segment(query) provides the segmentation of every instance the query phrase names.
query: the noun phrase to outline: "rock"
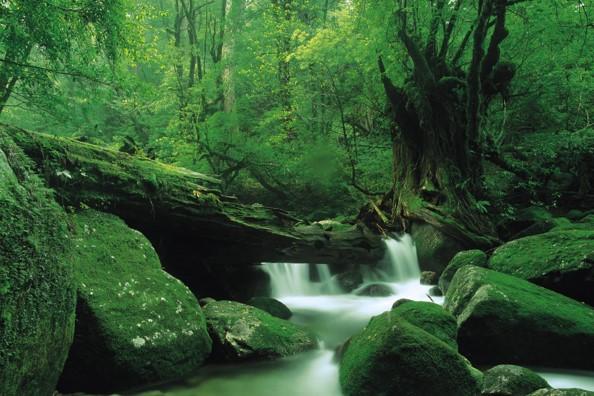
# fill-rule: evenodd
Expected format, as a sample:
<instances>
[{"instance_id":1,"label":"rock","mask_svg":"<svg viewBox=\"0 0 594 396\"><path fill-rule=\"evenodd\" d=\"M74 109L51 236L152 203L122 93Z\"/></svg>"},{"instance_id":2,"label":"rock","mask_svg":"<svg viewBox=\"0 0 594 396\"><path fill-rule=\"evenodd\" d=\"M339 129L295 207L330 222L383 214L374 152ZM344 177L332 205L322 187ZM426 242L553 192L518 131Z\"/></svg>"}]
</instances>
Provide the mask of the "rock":
<instances>
[{"instance_id":1,"label":"rock","mask_svg":"<svg viewBox=\"0 0 594 396\"><path fill-rule=\"evenodd\" d=\"M206 297L198 300L200 306L203 307L212 302L215 302L216 300L210 297Z\"/></svg>"},{"instance_id":2,"label":"rock","mask_svg":"<svg viewBox=\"0 0 594 396\"><path fill-rule=\"evenodd\" d=\"M578 209L573 209L568 212L567 213L565 217L572 221L578 221L582 219L582 218L587 214L582 211Z\"/></svg>"},{"instance_id":3,"label":"rock","mask_svg":"<svg viewBox=\"0 0 594 396\"><path fill-rule=\"evenodd\" d=\"M549 231L559 224L555 221L557 219L548 219L546 220L538 221L529 226L513 236L509 239L513 240L529 236L541 234Z\"/></svg>"},{"instance_id":4,"label":"rock","mask_svg":"<svg viewBox=\"0 0 594 396\"><path fill-rule=\"evenodd\" d=\"M507 221L502 227L501 233L506 237L505 240L510 239L514 236L527 230L533 226L540 227L535 224L547 224L553 220L553 216L546 208L538 206L530 206L519 211L513 220Z\"/></svg>"},{"instance_id":5,"label":"rock","mask_svg":"<svg viewBox=\"0 0 594 396\"><path fill-rule=\"evenodd\" d=\"M456 327L453 319L439 306L428 303L407 302L393 310L372 318L366 328L351 339L344 349L340 367L340 383L345 396L435 396L476 396L479 392L480 375L452 346L455 342L451 333ZM424 312L420 318L415 319L418 312Z\"/></svg>"},{"instance_id":6,"label":"rock","mask_svg":"<svg viewBox=\"0 0 594 396\"><path fill-rule=\"evenodd\" d=\"M273 298L267 297L254 297L249 300L247 304L260 309L270 314L271 315L281 319L287 320L291 318L292 314L291 310L287 306L281 302Z\"/></svg>"},{"instance_id":7,"label":"rock","mask_svg":"<svg viewBox=\"0 0 594 396\"><path fill-rule=\"evenodd\" d=\"M594 350L594 309L557 293L512 276L486 269L472 266L465 266L456 273L446 295L445 306L458 320L458 342L461 353L475 364L494 364L509 363L525 365L593 370L594 364L590 351Z\"/></svg>"},{"instance_id":8,"label":"rock","mask_svg":"<svg viewBox=\"0 0 594 396\"><path fill-rule=\"evenodd\" d=\"M422 270L437 272L439 275L443 271L455 254L460 251L465 250L463 245L455 239L448 236L431 225L424 223L413 223L411 230L411 236L415 242L419 263Z\"/></svg>"},{"instance_id":9,"label":"rock","mask_svg":"<svg viewBox=\"0 0 594 396\"><path fill-rule=\"evenodd\" d=\"M385 284L376 283L370 284L363 287L355 291L355 294L360 296L379 297L386 297L394 294L394 291L391 286Z\"/></svg>"},{"instance_id":10,"label":"rock","mask_svg":"<svg viewBox=\"0 0 594 396\"><path fill-rule=\"evenodd\" d=\"M521 366L509 365L498 365L484 372L483 382L481 396L523 396L540 389L549 388L549 384L542 377L530 370Z\"/></svg>"},{"instance_id":11,"label":"rock","mask_svg":"<svg viewBox=\"0 0 594 396\"><path fill-rule=\"evenodd\" d=\"M75 277L78 283L77 319L75 340L59 383L59 390L63 392L109 393L149 383L176 379L196 371L210 354L211 342L206 329L206 322L195 296L179 281L162 270L157 256L149 241L140 233L127 227L123 221L114 216L90 210L86 210L72 215L72 224L75 246Z\"/></svg>"},{"instance_id":12,"label":"rock","mask_svg":"<svg viewBox=\"0 0 594 396\"><path fill-rule=\"evenodd\" d=\"M75 312L75 287L69 255L70 242L68 238L64 213L53 200L51 193L29 167L29 161L4 133L0 131L0 395L48 396L53 394L73 339Z\"/></svg>"},{"instance_id":13,"label":"rock","mask_svg":"<svg viewBox=\"0 0 594 396\"><path fill-rule=\"evenodd\" d=\"M393 309L398 307L404 304L415 301L413 300L408 299L404 298L401 298L393 303L392 308Z\"/></svg>"},{"instance_id":14,"label":"rock","mask_svg":"<svg viewBox=\"0 0 594 396\"><path fill-rule=\"evenodd\" d=\"M486 254L480 250L468 250L457 253L451 261L441 275L438 284L443 293L447 292L451 280L459 269L464 266L471 265L481 267L486 267L488 258Z\"/></svg>"},{"instance_id":15,"label":"rock","mask_svg":"<svg viewBox=\"0 0 594 396\"><path fill-rule=\"evenodd\" d=\"M363 282L363 277L360 271L356 270L345 272L335 275L335 279L340 287L343 291L349 293L360 287Z\"/></svg>"},{"instance_id":16,"label":"rock","mask_svg":"<svg viewBox=\"0 0 594 396\"><path fill-rule=\"evenodd\" d=\"M429 295L435 297L441 297L443 296L443 292L439 286L433 286L429 291Z\"/></svg>"},{"instance_id":17,"label":"rock","mask_svg":"<svg viewBox=\"0 0 594 396\"><path fill-rule=\"evenodd\" d=\"M439 277L437 273L433 271L422 271L421 275L420 282L423 285L437 285Z\"/></svg>"},{"instance_id":18,"label":"rock","mask_svg":"<svg viewBox=\"0 0 594 396\"><path fill-rule=\"evenodd\" d=\"M528 237L509 242L498 248L494 252L488 263L489 268L525 279L580 301L594 305L594 261L589 258L594 251L594 229L588 230L568 229Z\"/></svg>"},{"instance_id":19,"label":"rock","mask_svg":"<svg viewBox=\"0 0 594 396\"><path fill-rule=\"evenodd\" d=\"M594 392L581 389L571 388L566 389L541 389L528 395L529 396L594 396Z\"/></svg>"},{"instance_id":20,"label":"rock","mask_svg":"<svg viewBox=\"0 0 594 396\"><path fill-rule=\"evenodd\" d=\"M214 343L213 348L213 357L220 361L232 361L272 359L288 356L307 350L315 348L317 344L315 336L308 331L290 322L275 317L264 311L254 307L231 301L219 301L208 304L204 309L209 332Z\"/></svg>"}]
</instances>

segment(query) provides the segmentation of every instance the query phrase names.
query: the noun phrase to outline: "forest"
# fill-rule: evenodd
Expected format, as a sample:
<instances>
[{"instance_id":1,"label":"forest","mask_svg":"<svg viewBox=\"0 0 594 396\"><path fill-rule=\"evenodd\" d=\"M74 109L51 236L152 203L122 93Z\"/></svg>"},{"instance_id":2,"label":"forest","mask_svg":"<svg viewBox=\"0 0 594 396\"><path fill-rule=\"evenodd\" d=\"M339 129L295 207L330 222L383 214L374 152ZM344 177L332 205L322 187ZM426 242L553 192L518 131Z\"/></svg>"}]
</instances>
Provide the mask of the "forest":
<instances>
[{"instance_id":1,"label":"forest","mask_svg":"<svg viewBox=\"0 0 594 396\"><path fill-rule=\"evenodd\" d=\"M589 396L594 390L594 0L0 0L0 396L132 394L142 396Z\"/></svg>"}]
</instances>

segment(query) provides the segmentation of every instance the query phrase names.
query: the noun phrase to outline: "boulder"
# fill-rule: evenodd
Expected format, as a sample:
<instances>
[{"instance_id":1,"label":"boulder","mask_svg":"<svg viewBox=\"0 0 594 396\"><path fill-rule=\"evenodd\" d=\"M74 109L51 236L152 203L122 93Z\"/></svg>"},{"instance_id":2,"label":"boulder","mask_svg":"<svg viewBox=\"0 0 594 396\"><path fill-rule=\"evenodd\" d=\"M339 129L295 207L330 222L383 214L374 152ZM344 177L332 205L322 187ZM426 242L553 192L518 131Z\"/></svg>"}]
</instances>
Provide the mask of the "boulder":
<instances>
[{"instance_id":1,"label":"boulder","mask_svg":"<svg viewBox=\"0 0 594 396\"><path fill-rule=\"evenodd\" d=\"M340 368L340 383L345 396L389 396L393 395L406 396L462 396L479 394L480 372L472 368L466 359L457 352L455 346L455 320L439 306L429 303L405 302L391 311L372 318L368 325L358 334L352 337L344 347Z\"/></svg>"},{"instance_id":2,"label":"boulder","mask_svg":"<svg viewBox=\"0 0 594 396\"><path fill-rule=\"evenodd\" d=\"M0 396L48 396L53 394L73 339L75 311L75 284L72 274L65 214L54 201L52 195L32 171L28 160L6 135L0 133Z\"/></svg>"},{"instance_id":3,"label":"boulder","mask_svg":"<svg viewBox=\"0 0 594 396\"><path fill-rule=\"evenodd\" d=\"M419 264L422 270L433 271L439 274L443 271L455 254L460 251L465 250L463 245L455 239L445 234L430 224L424 223L413 223L411 230L411 235L415 243Z\"/></svg>"},{"instance_id":4,"label":"boulder","mask_svg":"<svg viewBox=\"0 0 594 396\"><path fill-rule=\"evenodd\" d=\"M432 271L422 271L420 279L420 283L423 285L437 285L439 277L439 276L436 272Z\"/></svg>"},{"instance_id":5,"label":"boulder","mask_svg":"<svg viewBox=\"0 0 594 396\"><path fill-rule=\"evenodd\" d=\"M335 279L338 284L343 291L349 293L360 287L363 282L363 277L360 271L356 270L352 270L335 275Z\"/></svg>"},{"instance_id":6,"label":"boulder","mask_svg":"<svg viewBox=\"0 0 594 396\"><path fill-rule=\"evenodd\" d=\"M471 266L465 266L456 273L446 295L445 306L458 320L458 343L462 354L476 364L494 364L509 363L539 366L593 370L594 364L590 351L594 350L594 309L586 305L549 290L515 277L487 269Z\"/></svg>"},{"instance_id":7,"label":"boulder","mask_svg":"<svg viewBox=\"0 0 594 396\"><path fill-rule=\"evenodd\" d=\"M525 396L537 390L550 387L548 383L540 376L531 370L520 366L510 365L498 365L484 372L481 396Z\"/></svg>"},{"instance_id":8,"label":"boulder","mask_svg":"<svg viewBox=\"0 0 594 396\"><path fill-rule=\"evenodd\" d=\"M528 395L529 396L594 396L594 392L581 389L573 388L566 389L541 389Z\"/></svg>"},{"instance_id":9,"label":"boulder","mask_svg":"<svg viewBox=\"0 0 594 396\"><path fill-rule=\"evenodd\" d=\"M284 357L317 347L316 337L308 331L288 321L277 318L264 311L254 307L231 301L217 301L208 304L204 309L209 333L213 341L213 356L217 361L263 360Z\"/></svg>"},{"instance_id":10,"label":"boulder","mask_svg":"<svg viewBox=\"0 0 594 396\"><path fill-rule=\"evenodd\" d=\"M486 267L488 258L486 254L480 250L468 250L457 253L452 259L441 275L438 282L439 286L443 293L447 292L450 283L455 274L461 267L469 265L481 267Z\"/></svg>"},{"instance_id":11,"label":"boulder","mask_svg":"<svg viewBox=\"0 0 594 396\"><path fill-rule=\"evenodd\" d=\"M375 284L370 284L362 287L356 290L355 294L360 296L379 297L386 297L395 294L394 291L390 285L378 283L373 283Z\"/></svg>"},{"instance_id":12,"label":"boulder","mask_svg":"<svg viewBox=\"0 0 594 396\"><path fill-rule=\"evenodd\" d=\"M78 286L76 336L59 384L59 391L66 392L109 393L149 383L176 379L196 371L210 354L211 342L206 329L206 322L195 296L179 281L162 270L157 256L149 241L140 233L131 229L121 220L114 216L90 210L84 210L73 215L71 219L75 246L75 275Z\"/></svg>"},{"instance_id":13,"label":"boulder","mask_svg":"<svg viewBox=\"0 0 594 396\"><path fill-rule=\"evenodd\" d=\"M198 300L201 307L203 307L212 302L215 302L216 300L210 297L205 297Z\"/></svg>"},{"instance_id":14,"label":"boulder","mask_svg":"<svg viewBox=\"0 0 594 396\"><path fill-rule=\"evenodd\" d=\"M577 229L567 229L528 237L509 242L496 249L490 259L488 264L489 268L527 280L578 300L594 305L594 229L585 230Z\"/></svg>"},{"instance_id":15,"label":"boulder","mask_svg":"<svg viewBox=\"0 0 594 396\"><path fill-rule=\"evenodd\" d=\"M273 298L267 297L254 297L249 300L247 304L260 309L270 314L271 315L281 319L287 320L291 318L292 314L291 310L287 306L281 302Z\"/></svg>"},{"instance_id":16,"label":"boulder","mask_svg":"<svg viewBox=\"0 0 594 396\"><path fill-rule=\"evenodd\" d=\"M435 297L441 297L443 296L443 292L439 286L433 286L429 291L429 295Z\"/></svg>"}]
</instances>

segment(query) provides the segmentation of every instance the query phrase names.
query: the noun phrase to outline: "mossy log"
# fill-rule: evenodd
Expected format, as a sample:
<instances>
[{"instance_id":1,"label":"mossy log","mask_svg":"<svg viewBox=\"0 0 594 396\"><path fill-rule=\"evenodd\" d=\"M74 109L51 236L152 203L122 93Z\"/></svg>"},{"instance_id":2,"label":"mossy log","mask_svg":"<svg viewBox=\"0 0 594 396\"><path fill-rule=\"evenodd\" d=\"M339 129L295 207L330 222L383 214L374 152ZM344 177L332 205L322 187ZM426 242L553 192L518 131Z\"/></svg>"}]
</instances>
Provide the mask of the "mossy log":
<instances>
[{"instance_id":1,"label":"mossy log","mask_svg":"<svg viewBox=\"0 0 594 396\"><path fill-rule=\"evenodd\" d=\"M218 179L182 168L164 164L138 155L131 155L71 139L39 134L4 126L3 128L36 164L40 173L56 192L61 204L77 208L86 206L117 215L151 239L165 264L188 254L209 265L219 263L251 264L266 261L344 264L353 263L374 264L383 254L383 245L378 237L361 225L354 225L307 223L282 210L256 204L246 205L220 192ZM164 256L169 256L172 260L163 260Z\"/></svg>"}]
</instances>

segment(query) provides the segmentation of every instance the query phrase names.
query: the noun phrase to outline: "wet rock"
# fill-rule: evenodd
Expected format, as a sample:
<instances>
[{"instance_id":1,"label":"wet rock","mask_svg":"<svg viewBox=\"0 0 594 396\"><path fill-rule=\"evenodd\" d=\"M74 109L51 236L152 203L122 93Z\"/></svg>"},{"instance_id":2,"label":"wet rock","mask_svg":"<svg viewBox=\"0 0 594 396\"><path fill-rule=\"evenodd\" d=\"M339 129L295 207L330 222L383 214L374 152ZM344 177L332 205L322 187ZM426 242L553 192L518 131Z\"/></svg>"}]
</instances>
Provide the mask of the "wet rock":
<instances>
[{"instance_id":1,"label":"wet rock","mask_svg":"<svg viewBox=\"0 0 594 396\"><path fill-rule=\"evenodd\" d=\"M548 383L542 377L530 370L521 366L509 365L498 365L484 372L483 382L481 396L524 396L541 389L550 387Z\"/></svg>"},{"instance_id":2,"label":"wet rock","mask_svg":"<svg viewBox=\"0 0 594 396\"><path fill-rule=\"evenodd\" d=\"M465 266L456 273L446 295L445 306L458 319L458 342L461 353L476 364L499 364L504 363L590 370L594 369L594 361L589 351L594 350L594 309L586 305L549 290L512 276L486 269L472 266Z\"/></svg>"},{"instance_id":3,"label":"wet rock","mask_svg":"<svg viewBox=\"0 0 594 396\"><path fill-rule=\"evenodd\" d=\"M432 271L422 271L421 275L420 282L423 285L437 285L438 280L439 276L436 272Z\"/></svg>"},{"instance_id":4,"label":"wet rock","mask_svg":"<svg viewBox=\"0 0 594 396\"><path fill-rule=\"evenodd\" d=\"M335 279L343 291L349 293L360 287L363 282L363 277L360 271L354 270L346 272L335 275Z\"/></svg>"},{"instance_id":5,"label":"wet rock","mask_svg":"<svg viewBox=\"0 0 594 396\"><path fill-rule=\"evenodd\" d=\"M409 299L403 298L402 298L393 303L392 308L393 309L398 307L404 304L411 302L413 302L414 301Z\"/></svg>"},{"instance_id":6,"label":"wet rock","mask_svg":"<svg viewBox=\"0 0 594 396\"><path fill-rule=\"evenodd\" d=\"M273 298L267 297L254 297L249 300L247 304L260 309L272 315L281 319L287 320L291 318L292 314L291 310L287 306L281 302Z\"/></svg>"},{"instance_id":7,"label":"wet rock","mask_svg":"<svg viewBox=\"0 0 594 396\"><path fill-rule=\"evenodd\" d=\"M427 271L433 271L439 274L443 271L455 254L465 249L463 245L455 239L443 233L431 225L424 223L413 223L411 230L411 235L414 240L421 269Z\"/></svg>"},{"instance_id":8,"label":"wet rock","mask_svg":"<svg viewBox=\"0 0 594 396\"><path fill-rule=\"evenodd\" d=\"M590 257L594 252L594 229L567 229L519 239L507 243L495 250L488 263L489 268L521 278L568 296L574 299L594 305L594 261Z\"/></svg>"},{"instance_id":9,"label":"wet rock","mask_svg":"<svg viewBox=\"0 0 594 396\"><path fill-rule=\"evenodd\" d=\"M210 297L205 297L200 299L199 300L199 304L202 308L203 307L212 302L215 302L216 300Z\"/></svg>"},{"instance_id":10,"label":"wet rock","mask_svg":"<svg viewBox=\"0 0 594 396\"><path fill-rule=\"evenodd\" d=\"M78 285L77 302L77 318L75 339L59 383L59 390L63 392L110 393L149 383L176 379L195 372L211 353L211 342L206 329L206 322L196 298L186 286L162 270L158 257L150 243L141 233L131 229L121 220L114 216L90 210L85 210L71 216L74 244L75 277Z\"/></svg>"},{"instance_id":11,"label":"wet rock","mask_svg":"<svg viewBox=\"0 0 594 396\"><path fill-rule=\"evenodd\" d=\"M52 395L68 353L74 334L75 304L75 287L69 255L70 241L67 235L66 216L53 200L51 193L29 167L28 160L4 133L0 130L0 395Z\"/></svg>"},{"instance_id":12,"label":"wet rock","mask_svg":"<svg viewBox=\"0 0 594 396\"><path fill-rule=\"evenodd\" d=\"M378 284L370 284L363 287L355 291L355 294L360 296L379 297L385 297L395 294L391 286L384 284L376 283Z\"/></svg>"},{"instance_id":13,"label":"wet rock","mask_svg":"<svg viewBox=\"0 0 594 396\"><path fill-rule=\"evenodd\" d=\"M465 266L470 265L481 267L485 267L487 264L487 256L482 250L469 250L460 252L455 255L441 275L438 283L441 290L445 293L447 292L451 280L459 269Z\"/></svg>"},{"instance_id":14,"label":"wet rock","mask_svg":"<svg viewBox=\"0 0 594 396\"><path fill-rule=\"evenodd\" d=\"M435 297L442 297L443 295L443 293L440 287L436 286L433 286L429 291L429 295Z\"/></svg>"},{"instance_id":15,"label":"wet rock","mask_svg":"<svg viewBox=\"0 0 594 396\"><path fill-rule=\"evenodd\" d=\"M566 389L541 389L528 395L529 396L594 396L594 392L581 389L573 388Z\"/></svg>"},{"instance_id":16,"label":"wet rock","mask_svg":"<svg viewBox=\"0 0 594 396\"><path fill-rule=\"evenodd\" d=\"M213 356L216 360L223 361L263 360L284 357L315 348L317 344L314 334L290 322L275 317L264 311L254 307L231 301L218 301L208 304L204 309L208 326L208 330L214 343L213 350Z\"/></svg>"},{"instance_id":17,"label":"wet rock","mask_svg":"<svg viewBox=\"0 0 594 396\"><path fill-rule=\"evenodd\" d=\"M352 337L345 349L340 365L340 383L345 396L383 396L388 395L411 396L437 395L444 396L476 396L479 392L480 372L472 368L466 359L459 354L453 346L455 342L455 320L439 306L429 303L406 302L393 310L372 318L368 325L358 334ZM420 312L424 313L419 317Z\"/></svg>"}]
</instances>

